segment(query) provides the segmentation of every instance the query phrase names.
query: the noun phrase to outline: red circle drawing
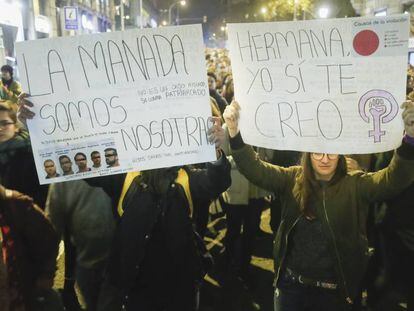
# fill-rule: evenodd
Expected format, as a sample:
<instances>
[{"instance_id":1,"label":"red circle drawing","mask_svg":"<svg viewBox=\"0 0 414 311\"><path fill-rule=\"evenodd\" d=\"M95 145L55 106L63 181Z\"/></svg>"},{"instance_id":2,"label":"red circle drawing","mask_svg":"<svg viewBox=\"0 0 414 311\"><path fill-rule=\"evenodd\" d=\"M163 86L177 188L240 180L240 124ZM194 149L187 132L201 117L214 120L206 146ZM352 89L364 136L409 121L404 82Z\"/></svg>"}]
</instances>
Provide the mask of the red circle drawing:
<instances>
[{"instance_id":1,"label":"red circle drawing","mask_svg":"<svg viewBox=\"0 0 414 311\"><path fill-rule=\"evenodd\" d=\"M374 31L370 30L364 30L360 32L354 37L353 44L354 50L359 54L363 56L367 56L371 55L378 49L379 45L379 38L378 36Z\"/></svg>"}]
</instances>

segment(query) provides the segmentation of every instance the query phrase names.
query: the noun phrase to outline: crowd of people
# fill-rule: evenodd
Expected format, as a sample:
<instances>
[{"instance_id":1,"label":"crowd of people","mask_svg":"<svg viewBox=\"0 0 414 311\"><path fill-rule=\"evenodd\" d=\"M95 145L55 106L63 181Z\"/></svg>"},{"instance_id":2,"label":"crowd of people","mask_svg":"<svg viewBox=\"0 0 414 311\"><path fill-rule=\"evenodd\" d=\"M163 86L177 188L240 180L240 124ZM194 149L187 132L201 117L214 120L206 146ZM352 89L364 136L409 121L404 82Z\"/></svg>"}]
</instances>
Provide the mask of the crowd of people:
<instances>
[{"instance_id":1,"label":"crowd of people","mask_svg":"<svg viewBox=\"0 0 414 311\"><path fill-rule=\"evenodd\" d=\"M401 146L394 152L369 155L344 155L270 150L246 145L240 135L238 123L241 108L235 99L230 59L226 50L206 49L206 59L213 125L209 131L209 141L215 144L217 160L211 163L127 173L53 184L49 187L40 185L34 162L26 120L34 117L30 97L23 93L19 83L13 79L13 69L9 66L1 66L0 99L0 243L2 247L0 262L0 311L78 310L103 311L134 310L153 311L198 310L201 284L214 263L203 241L209 219L209 205L216 200L220 202L226 215L225 258L226 272L235 274L243 283L250 284L252 275L251 262L260 228L261 214L266 206L270 206L272 231L274 236L273 254L274 266L274 311L337 310L361 310L363 293L370 309L391 311L403 301L409 310L414 310L414 293L411 278L414 273L414 213L412 196L414 192L414 103L409 101L402 104L405 132ZM93 152L89 155L78 153L73 160L65 155L58 159L62 175L74 174L72 160L76 163L79 172L101 167L100 152ZM63 291L58 294L53 287L59 243L64 240L65 278ZM59 176L55 163L46 159L43 165L48 179ZM110 148L105 151L106 165L119 166L116 149ZM407 81L407 98L412 99L414 80L409 67ZM94 167L86 167L87 156L93 160Z\"/></svg>"}]
</instances>

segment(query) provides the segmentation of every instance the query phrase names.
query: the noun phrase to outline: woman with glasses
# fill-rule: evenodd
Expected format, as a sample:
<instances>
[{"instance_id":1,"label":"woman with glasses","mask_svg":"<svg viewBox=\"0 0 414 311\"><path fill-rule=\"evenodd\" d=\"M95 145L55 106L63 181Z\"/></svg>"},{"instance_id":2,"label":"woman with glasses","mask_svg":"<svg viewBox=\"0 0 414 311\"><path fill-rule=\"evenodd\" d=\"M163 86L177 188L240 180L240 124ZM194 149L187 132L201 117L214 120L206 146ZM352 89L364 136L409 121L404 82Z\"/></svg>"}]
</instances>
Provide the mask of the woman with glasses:
<instances>
[{"instance_id":1,"label":"woman with glasses","mask_svg":"<svg viewBox=\"0 0 414 311\"><path fill-rule=\"evenodd\" d=\"M43 209L46 200L47 190L47 186L40 186L36 170L31 148L29 135L27 131L23 129L17 119L16 105L9 101L0 101L0 183L8 188L13 189L31 196L38 205Z\"/></svg>"},{"instance_id":2,"label":"woman with glasses","mask_svg":"<svg viewBox=\"0 0 414 311\"><path fill-rule=\"evenodd\" d=\"M251 182L280 196L282 203L281 223L274 241L275 293L275 311L325 310L330 311L348 310L357 294L360 283L365 271L368 258L368 251L366 235L366 218L369 204L395 196L409 186L414 180L414 102L404 103L403 119L406 133L401 146L396 151L393 159L388 167L376 173L365 173L361 171L348 172L344 155L317 153L304 153L300 166L285 168L263 162L257 156L251 147L243 143L238 126L240 106L234 101L225 111L224 118L229 131L232 153L239 169Z\"/></svg>"}]
</instances>

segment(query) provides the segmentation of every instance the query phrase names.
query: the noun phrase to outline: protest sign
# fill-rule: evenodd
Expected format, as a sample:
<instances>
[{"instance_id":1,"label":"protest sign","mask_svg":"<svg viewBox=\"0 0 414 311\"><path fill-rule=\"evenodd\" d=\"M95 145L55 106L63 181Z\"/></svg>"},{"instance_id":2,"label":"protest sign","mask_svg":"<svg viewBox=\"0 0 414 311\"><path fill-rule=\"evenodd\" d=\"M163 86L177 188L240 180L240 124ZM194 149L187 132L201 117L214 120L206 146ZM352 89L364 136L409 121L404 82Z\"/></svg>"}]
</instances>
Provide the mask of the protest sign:
<instances>
[{"instance_id":1,"label":"protest sign","mask_svg":"<svg viewBox=\"0 0 414 311\"><path fill-rule=\"evenodd\" d=\"M348 18L344 19L244 24L228 24L229 45L235 88L235 97L242 107L240 124L242 137L246 143L258 146L275 149L346 154L380 152L398 147L401 143L403 128L400 105L405 99L405 93L408 47L409 15L401 15L382 18Z\"/></svg>"},{"instance_id":2,"label":"protest sign","mask_svg":"<svg viewBox=\"0 0 414 311\"><path fill-rule=\"evenodd\" d=\"M205 65L201 25L149 29L22 42L17 44L17 55L20 73L25 91L29 93L34 106L35 118L28 123L39 179L42 184L125 172L174 166L215 160L214 146L208 143L207 131L211 125L208 119L211 115Z\"/></svg>"}]
</instances>

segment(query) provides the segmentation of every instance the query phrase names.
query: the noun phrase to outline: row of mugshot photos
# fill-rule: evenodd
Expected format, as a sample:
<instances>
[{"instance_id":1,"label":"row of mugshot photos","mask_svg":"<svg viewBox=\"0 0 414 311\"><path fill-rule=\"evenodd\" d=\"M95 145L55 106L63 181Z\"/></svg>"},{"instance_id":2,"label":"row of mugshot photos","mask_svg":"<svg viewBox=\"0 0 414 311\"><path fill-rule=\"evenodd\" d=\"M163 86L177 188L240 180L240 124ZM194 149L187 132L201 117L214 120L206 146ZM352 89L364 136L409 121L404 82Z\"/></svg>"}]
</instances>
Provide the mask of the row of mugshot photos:
<instances>
[{"instance_id":1,"label":"row of mugshot photos","mask_svg":"<svg viewBox=\"0 0 414 311\"><path fill-rule=\"evenodd\" d=\"M43 163L46 174L46 179L54 178L89 172L103 169L120 167L117 150L111 147L105 149L103 152L105 159L104 164L102 161L101 152L93 149L88 155L83 152L77 152L72 158L66 154L59 156L57 160L60 170L58 169L54 159L46 157ZM89 161L88 162L88 156L89 154Z\"/></svg>"}]
</instances>

